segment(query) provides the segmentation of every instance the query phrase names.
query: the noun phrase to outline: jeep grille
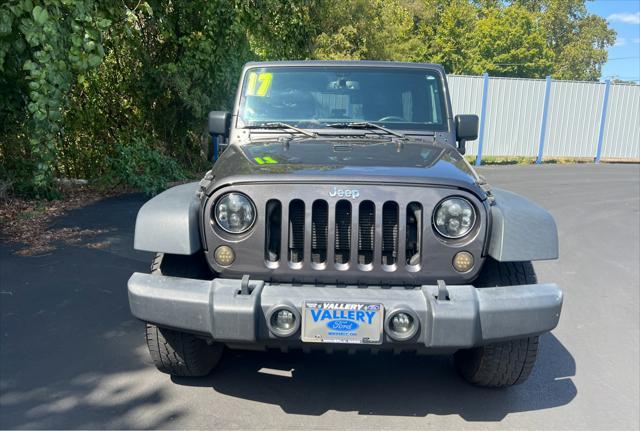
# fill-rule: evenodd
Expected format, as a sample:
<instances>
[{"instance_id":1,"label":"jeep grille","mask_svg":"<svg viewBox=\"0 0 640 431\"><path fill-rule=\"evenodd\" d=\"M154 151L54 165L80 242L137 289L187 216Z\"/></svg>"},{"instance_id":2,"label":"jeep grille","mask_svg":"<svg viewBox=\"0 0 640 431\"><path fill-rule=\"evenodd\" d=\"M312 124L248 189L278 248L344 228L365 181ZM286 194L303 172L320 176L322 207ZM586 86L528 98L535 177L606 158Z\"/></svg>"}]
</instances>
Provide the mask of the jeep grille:
<instances>
[{"instance_id":1,"label":"jeep grille","mask_svg":"<svg viewBox=\"0 0 640 431\"><path fill-rule=\"evenodd\" d=\"M264 253L267 267L279 262L284 255L291 269L303 268L303 263L309 263L313 269L323 269L328 265L335 266L339 270L356 269L366 271L379 267L390 270L400 262L410 267L419 265L421 258L422 229L423 217L422 205L415 201L401 207L397 202L388 201L379 206L369 200L361 201L338 200L331 208L326 200L314 200L309 209L301 199L295 199L289 202L271 200L266 203L265 248Z\"/></svg>"}]
</instances>

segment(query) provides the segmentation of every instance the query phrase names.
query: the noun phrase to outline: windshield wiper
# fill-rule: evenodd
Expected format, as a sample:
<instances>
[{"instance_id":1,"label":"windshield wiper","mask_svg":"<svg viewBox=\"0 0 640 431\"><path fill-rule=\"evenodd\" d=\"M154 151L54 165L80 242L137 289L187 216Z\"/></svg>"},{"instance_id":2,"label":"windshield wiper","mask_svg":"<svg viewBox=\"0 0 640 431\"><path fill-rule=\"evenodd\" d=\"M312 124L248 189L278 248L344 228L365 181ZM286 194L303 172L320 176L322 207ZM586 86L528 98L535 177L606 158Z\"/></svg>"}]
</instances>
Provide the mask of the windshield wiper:
<instances>
[{"instance_id":1,"label":"windshield wiper","mask_svg":"<svg viewBox=\"0 0 640 431\"><path fill-rule=\"evenodd\" d=\"M254 125L247 126L244 128L251 129L281 129L289 132L294 131L309 137L315 137L318 135L315 133L306 131L306 130L299 128L283 122L268 122L266 123L262 123Z\"/></svg>"},{"instance_id":2,"label":"windshield wiper","mask_svg":"<svg viewBox=\"0 0 640 431\"><path fill-rule=\"evenodd\" d=\"M405 135L403 134L373 123L369 122L342 122L340 123L336 123L326 124L327 127L338 128L364 129L375 129L383 131L387 133L401 138L405 138Z\"/></svg>"}]
</instances>

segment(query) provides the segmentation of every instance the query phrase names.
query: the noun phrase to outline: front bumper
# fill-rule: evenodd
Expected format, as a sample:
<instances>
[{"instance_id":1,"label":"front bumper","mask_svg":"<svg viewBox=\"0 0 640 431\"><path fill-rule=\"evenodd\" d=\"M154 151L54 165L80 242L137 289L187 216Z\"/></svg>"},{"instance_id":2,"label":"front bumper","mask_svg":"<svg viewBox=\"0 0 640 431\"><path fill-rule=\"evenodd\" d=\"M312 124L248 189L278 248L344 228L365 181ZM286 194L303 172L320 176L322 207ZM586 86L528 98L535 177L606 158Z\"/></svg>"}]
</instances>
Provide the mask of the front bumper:
<instances>
[{"instance_id":1,"label":"front bumper","mask_svg":"<svg viewBox=\"0 0 640 431\"><path fill-rule=\"evenodd\" d=\"M383 303L386 315L398 309L410 309L418 317L420 325L417 334L408 341L396 341L385 333L383 344L395 347L416 347L432 349L452 349L465 348L503 340L540 334L552 330L558 323L563 300L562 291L554 284L521 285L478 289L471 285L447 286L448 299L438 299L438 285L426 285L411 289L403 287L391 288L353 286L349 287L274 284L253 280L248 283L248 294L242 294L242 281L234 279L216 279L209 281L134 273L128 281L130 307L133 315L141 320L162 326L212 337L214 340L234 345L301 344L299 331L286 338L278 337L269 330L266 317L275 306L286 305L300 311L304 301L360 302Z\"/></svg>"}]
</instances>

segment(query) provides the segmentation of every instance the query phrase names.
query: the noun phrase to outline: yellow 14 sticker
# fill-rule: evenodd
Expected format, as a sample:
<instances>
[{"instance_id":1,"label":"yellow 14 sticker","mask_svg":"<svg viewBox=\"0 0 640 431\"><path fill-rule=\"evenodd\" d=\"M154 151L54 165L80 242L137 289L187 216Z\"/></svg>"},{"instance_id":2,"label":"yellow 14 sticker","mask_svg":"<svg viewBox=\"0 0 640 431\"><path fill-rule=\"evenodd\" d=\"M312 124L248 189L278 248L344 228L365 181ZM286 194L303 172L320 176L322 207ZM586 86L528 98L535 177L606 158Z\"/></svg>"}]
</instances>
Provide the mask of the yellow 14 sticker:
<instances>
[{"instance_id":1,"label":"yellow 14 sticker","mask_svg":"<svg viewBox=\"0 0 640 431\"><path fill-rule=\"evenodd\" d=\"M246 95L250 96L254 96L264 97L268 91L270 87L272 80L272 73L267 72L258 74L255 72L250 72L248 77L248 81L247 86Z\"/></svg>"}]
</instances>

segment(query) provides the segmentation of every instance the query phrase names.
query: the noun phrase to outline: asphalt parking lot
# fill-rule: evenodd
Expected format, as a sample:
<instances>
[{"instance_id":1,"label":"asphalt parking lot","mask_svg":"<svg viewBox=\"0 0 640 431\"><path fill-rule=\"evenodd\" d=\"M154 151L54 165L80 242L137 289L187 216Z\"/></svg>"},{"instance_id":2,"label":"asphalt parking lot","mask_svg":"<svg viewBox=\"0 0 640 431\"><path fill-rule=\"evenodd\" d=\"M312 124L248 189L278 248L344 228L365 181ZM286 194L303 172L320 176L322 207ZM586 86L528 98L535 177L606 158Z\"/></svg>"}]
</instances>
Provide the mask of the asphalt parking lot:
<instances>
[{"instance_id":1,"label":"asphalt parking lot","mask_svg":"<svg viewBox=\"0 0 640 431\"><path fill-rule=\"evenodd\" d=\"M0 244L0 428L133 428L290 429L294 428L375 429L639 429L640 165L586 165L491 166L480 170L492 185L507 188L526 196L550 210L556 218L560 234L561 260L535 263L540 281L557 282L565 291L565 302L559 328L541 338L541 350L531 378L523 385L501 391L474 388L464 383L455 373L448 358L405 355L290 354L228 351L219 368L210 377L192 380L170 378L154 370L143 342L143 324L130 317L125 284L132 271L147 271L152 255L132 250L133 225L137 211L145 199L137 194L111 198L72 212L54 222L56 227L72 226L108 229L99 239L109 241L108 248L94 249L64 245L47 255L30 257L15 256L9 244Z\"/></svg>"}]
</instances>

